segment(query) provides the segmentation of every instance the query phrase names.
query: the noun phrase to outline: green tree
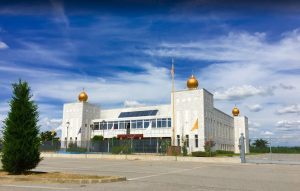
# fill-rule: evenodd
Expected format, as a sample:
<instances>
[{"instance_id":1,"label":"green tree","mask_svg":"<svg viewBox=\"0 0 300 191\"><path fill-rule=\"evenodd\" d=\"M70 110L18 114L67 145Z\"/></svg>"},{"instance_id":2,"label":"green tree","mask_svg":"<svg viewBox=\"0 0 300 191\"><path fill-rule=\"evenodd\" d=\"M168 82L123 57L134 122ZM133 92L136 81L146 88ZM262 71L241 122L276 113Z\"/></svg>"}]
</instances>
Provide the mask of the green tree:
<instances>
[{"instance_id":1,"label":"green tree","mask_svg":"<svg viewBox=\"0 0 300 191\"><path fill-rule=\"evenodd\" d=\"M267 148L268 146L268 141L263 139L259 139L255 140L255 141L252 145L257 148Z\"/></svg>"},{"instance_id":2,"label":"green tree","mask_svg":"<svg viewBox=\"0 0 300 191\"><path fill-rule=\"evenodd\" d=\"M204 147L205 151L206 152L210 155L208 156L212 156L212 150L215 145L215 142L212 140L209 140L205 141Z\"/></svg>"},{"instance_id":3,"label":"green tree","mask_svg":"<svg viewBox=\"0 0 300 191\"><path fill-rule=\"evenodd\" d=\"M41 132L40 137L42 142L49 141L58 140L58 137L56 137L57 133L54 131L44 131L46 132Z\"/></svg>"},{"instance_id":4,"label":"green tree","mask_svg":"<svg viewBox=\"0 0 300 191\"><path fill-rule=\"evenodd\" d=\"M13 90L13 94L12 98L10 102L10 110L7 117L4 121L3 141L2 158L2 168L6 171L12 174L20 174L31 169L35 168L41 160L40 155L39 149L40 145L39 132L39 128L37 125L38 120L38 116L37 105L31 100L32 96L30 93L30 88L27 82L19 80L19 82L12 85Z\"/></svg>"},{"instance_id":5,"label":"green tree","mask_svg":"<svg viewBox=\"0 0 300 191\"><path fill-rule=\"evenodd\" d=\"M92 136L94 137L90 140L95 141L103 141L104 139L105 138L101 135L94 135L96 136Z\"/></svg>"}]
</instances>

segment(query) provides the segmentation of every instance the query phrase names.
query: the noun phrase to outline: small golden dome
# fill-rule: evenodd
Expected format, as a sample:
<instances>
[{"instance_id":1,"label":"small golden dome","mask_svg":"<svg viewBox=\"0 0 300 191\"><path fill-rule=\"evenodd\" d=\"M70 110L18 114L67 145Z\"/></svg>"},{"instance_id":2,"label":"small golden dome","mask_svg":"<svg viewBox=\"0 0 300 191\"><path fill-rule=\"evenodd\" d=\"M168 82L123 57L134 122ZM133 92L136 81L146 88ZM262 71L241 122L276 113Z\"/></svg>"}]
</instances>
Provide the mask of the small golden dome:
<instances>
[{"instance_id":1,"label":"small golden dome","mask_svg":"<svg viewBox=\"0 0 300 191\"><path fill-rule=\"evenodd\" d=\"M240 112L238 108L235 106L232 111L233 116L238 116Z\"/></svg>"},{"instance_id":2,"label":"small golden dome","mask_svg":"<svg viewBox=\"0 0 300 191\"><path fill-rule=\"evenodd\" d=\"M88 100L88 96L85 91L83 91L79 94L78 99L80 102L86 102Z\"/></svg>"},{"instance_id":3,"label":"small golden dome","mask_svg":"<svg viewBox=\"0 0 300 191\"><path fill-rule=\"evenodd\" d=\"M191 76L187 81L187 87L190 89L197 89L198 87L198 80L194 77L196 76L192 75Z\"/></svg>"}]
</instances>

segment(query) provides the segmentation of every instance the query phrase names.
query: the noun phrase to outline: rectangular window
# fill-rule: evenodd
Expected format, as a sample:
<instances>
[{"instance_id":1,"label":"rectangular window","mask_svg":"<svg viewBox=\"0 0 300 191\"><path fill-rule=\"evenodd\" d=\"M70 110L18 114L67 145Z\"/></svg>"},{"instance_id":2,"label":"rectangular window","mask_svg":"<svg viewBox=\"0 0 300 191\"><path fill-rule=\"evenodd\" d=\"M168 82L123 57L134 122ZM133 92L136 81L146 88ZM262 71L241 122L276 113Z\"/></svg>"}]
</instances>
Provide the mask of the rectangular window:
<instances>
[{"instance_id":1,"label":"rectangular window","mask_svg":"<svg viewBox=\"0 0 300 191\"><path fill-rule=\"evenodd\" d=\"M198 143L199 145L198 140L198 135L195 135L195 147L198 148Z\"/></svg>"},{"instance_id":2,"label":"rectangular window","mask_svg":"<svg viewBox=\"0 0 300 191\"><path fill-rule=\"evenodd\" d=\"M112 129L113 125L113 121L112 123L111 121L107 123L107 127L108 129Z\"/></svg>"},{"instance_id":3,"label":"rectangular window","mask_svg":"<svg viewBox=\"0 0 300 191\"><path fill-rule=\"evenodd\" d=\"M131 129L136 129L136 120L132 120L131 123Z\"/></svg>"},{"instance_id":4,"label":"rectangular window","mask_svg":"<svg viewBox=\"0 0 300 191\"><path fill-rule=\"evenodd\" d=\"M144 120L144 128L148 128L150 123L149 120Z\"/></svg>"},{"instance_id":5,"label":"rectangular window","mask_svg":"<svg viewBox=\"0 0 300 191\"><path fill-rule=\"evenodd\" d=\"M186 146L189 147L189 135L186 135Z\"/></svg>"},{"instance_id":6,"label":"rectangular window","mask_svg":"<svg viewBox=\"0 0 300 191\"><path fill-rule=\"evenodd\" d=\"M180 146L180 135L177 135L177 146Z\"/></svg>"},{"instance_id":7,"label":"rectangular window","mask_svg":"<svg viewBox=\"0 0 300 191\"><path fill-rule=\"evenodd\" d=\"M125 129L125 122L124 121L120 121L119 124L119 129Z\"/></svg>"},{"instance_id":8,"label":"rectangular window","mask_svg":"<svg viewBox=\"0 0 300 191\"><path fill-rule=\"evenodd\" d=\"M168 127L169 127L173 126L171 124L171 118L168 118Z\"/></svg>"},{"instance_id":9,"label":"rectangular window","mask_svg":"<svg viewBox=\"0 0 300 191\"><path fill-rule=\"evenodd\" d=\"M155 116L157 114L158 110L146 110L144 111L139 111L125 112L121 112L118 117L119 118L137 117L144 116Z\"/></svg>"},{"instance_id":10,"label":"rectangular window","mask_svg":"<svg viewBox=\"0 0 300 191\"><path fill-rule=\"evenodd\" d=\"M93 129L95 130L99 130L99 122L94 122L94 126Z\"/></svg>"},{"instance_id":11,"label":"rectangular window","mask_svg":"<svg viewBox=\"0 0 300 191\"><path fill-rule=\"evenodd\" d=\"M141 120L137 120L137 128L143 128L143 121Z\"/></svg>"},{"instance_id":12,"label":"rectangular window","mask_svg":"<svg viewBox=\"0 0 300 191\"><path fill-rule=\"evenodd\" d=\"M151 120L152 126L152 128L156 128L156 119L152 119L154 120Z\"/></svg>"},{"instance_id":13,"label":"rectangular window","mask_svg":"<svg viewBox=\"0 0 300 191\"><path fill-rule=\"evenodd\" d=\"M100 122L100 130L108 129L107 128L107 122Z\"/></svg>"},{"instance_id":14,"label":"rectangular window","mask_svg":"<svg viewBox=\"0 0 300 191\"><path fill-rule=\"evenodd\" d=\"M162 123L161 121L161 126L162 128L166 128L167 126L167 120L168 119L165 118L161 119Z\"/></svg>"},{"instance_id":15,"label":"rectangular window","mask_svg":"<svg viewBox=\"0 0 300 191\"><path fill-rule=\"evenodd\" d=\"M162 123L161 119L157 119L157 128L161 128L162 127Z\"/></svg>"},{"instance_id":16,"label":"rectangular window","mask_svg":"<svg viewBox=\"0 0 300 191\"><path fill-rule=\"evenodd\" d=\"M114 121L113 128L114 129L118 129L118 121Z\"/></svg>"}]
</instances>

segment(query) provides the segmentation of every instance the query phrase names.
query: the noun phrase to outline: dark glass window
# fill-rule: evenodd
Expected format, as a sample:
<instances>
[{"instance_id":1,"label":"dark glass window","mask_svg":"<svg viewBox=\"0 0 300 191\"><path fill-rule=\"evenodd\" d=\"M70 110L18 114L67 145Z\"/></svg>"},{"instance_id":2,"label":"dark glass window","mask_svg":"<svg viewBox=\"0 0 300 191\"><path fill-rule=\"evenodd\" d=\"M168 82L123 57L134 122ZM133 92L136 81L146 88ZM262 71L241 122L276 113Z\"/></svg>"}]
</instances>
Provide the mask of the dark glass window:
<instances>
[{"instance_id":1,"label":"dark glass window","mask_svg":"<svg viewBox=\"0 0 300 191\"><path fill-rule=\"evenodd\" d=\"M186 146L189 147L189 135L186 135Z\"/></svg>"},{"instance_id":2,"label":"dark glass window","mask_svg":"<svg viewBox=\"0 0 300 191\"><path fill-rule=\"evenodd\" d=\"M138 120L137 123L137 128L143 128L143 121L142 120Z\"/></svg>"},{"instance_id":3,"label":"dark glass window","mask_svg":"<svg viewBox=\"0 0 300 191\"><path fill-rule=\"evenodd\" d=\"M125 122L124 121L120 121L119 124L119 129L125 129Z\"/></svg>"},{"instance_id":4,"label":"dark glass window","mask_svg":"<svg viewBox=\"0 0 300 191\"><path fill-rule=\"evenodd\" d=\"M113 122L109 122L107 123L108 129L112 129L113 125Z\"/></svg>"},{"instance_id":5,"label":"dark glass window","mask_svg":"<svg viewBox=\"0 0 300 191\"><path fill-rule=\"evenodd\" d=\"M113 128L114 129L118 129L118 121L114 121Z\"/></svg>"},{"instance_id":6,"label":"dark glass window","mask_svg":"<svg viewBox=\"0 0 300 191\"><path fill-rule=\"evenodd\" d=\"M148 128L150 123L149 120L144 120L144 128Z\"/></svg>"},{"instance_id":7,"label":"dark glass window","mask_svg":"<svg viewBox=\"0 0 300 191\"><path fill-rule=\"evenodd\" d=\"M180 146L180 135L177 135L177 146Z\"/></svg>"},{"instance_id":8,"label":"dark glass window","mask_svg":"<svg viewBox=\"0 0 300 191\"><path fill-rule=\"evenodd\" d=\"M104 122L100 122L100 130L108 129L107 128L107 122L102 123Z\"/></svg>"},{"instance_id":9,"label":"dark glass window","mask_svg":"<svg viewBox=\"0 0 300 191\"><path fill-rule=\"evenodd\" d=\"M141 111L125 112L121 112L118 117L119 118L137 117L144 116L155 116L157 114L158 110L144 110L146 111Z\"/></svg>"},{"instance_id":10,"label":"dark glass window","mask_svg":"<svg viewBox=\"0 0 300 191\"><path fill-rule=\"evenodd\" d=\"M161 123L161 127L165 128L166 126L167 128L167 119L165 118L163 118Z\"/></svg>"},{"instance_id":11,"label":"dark glass window","mask_svg":"<svg viewBox=\"0 0 300 191\"><path fill-rule=\"evenodd\" d=\"M195 147L198 148L198 135L195 135Z\"/></svg>"},{"instance_id":12,"label":"dark glass window","mask_svg":"<svg viewBox=\"0 0 300 191\"><path fill-rule=\"evenodd\" d=\"M161 119L157 119L157 128L161 128L162 127L162 123Z\"/></svg>"},{"instance_id":13,"label":"dark glass window","mask_svg":"<svg viewBox=\"0 0 300 191\"><path fill-rule=\"evenodd\" d=\"M135 129L136 127L136 120L132 120L131 123L131 129Z\"/></svg>"},{"instance_id":14,"label":"dark glass window","mask_svg":"<svg viewBox=\"0 0 300 191\"><path fill-rule=\"evenodd\" d=\"M94 126L93 129L95 130L99 130L99 122L94 122Z\"/></svg>"},{"instance_id":15,"label":"dark glass window","mask_svg":"<svg viewBox=\"0 0 300 191\"><path fill-rule=\"evenodd\" d=\"M173 126L171 124L171 118L168 118L168 127L169 127Z\"/></svg>"},{"instance_id":16,"label":"dark glass window","mask_svg":"<svg viewBox=\"0 0 300 191\"><path fill-rule=\"evenodd\" d=\"M156 120L154 118L152 121L151 119L152 127L152 128L156 128Z\"/></svg>"}]
</instances>

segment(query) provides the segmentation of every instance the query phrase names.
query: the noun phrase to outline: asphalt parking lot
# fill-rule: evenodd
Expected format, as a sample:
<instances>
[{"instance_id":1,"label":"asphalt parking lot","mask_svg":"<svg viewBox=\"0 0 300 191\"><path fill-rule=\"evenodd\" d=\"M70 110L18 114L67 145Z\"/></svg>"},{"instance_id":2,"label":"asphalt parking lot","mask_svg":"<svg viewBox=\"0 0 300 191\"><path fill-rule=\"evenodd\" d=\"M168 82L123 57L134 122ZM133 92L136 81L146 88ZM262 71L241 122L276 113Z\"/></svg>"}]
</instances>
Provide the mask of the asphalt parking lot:
<instances>
[{"instance_id":1,"label":"asphalt parking lot","mask_svg":"<svg viewBox=\"0 0 300 191\"><path fill-rule=\"evenodd\" d=\"M203 163L187 162L165 161L115 160L85 159L51 158L45 158L40 164L36 170L43 171L59 171L90 174L122 176L126 176L129 181L121 182L83 185L77 184L44 184L24 182L4 182L0 180L0 191L21 190L107 190L115 191L138 190L148 191L153 190L211 190L273 190L299 190L300 186L300 165L264 164L223 164Z\"/></svg>"}]
</instances>

